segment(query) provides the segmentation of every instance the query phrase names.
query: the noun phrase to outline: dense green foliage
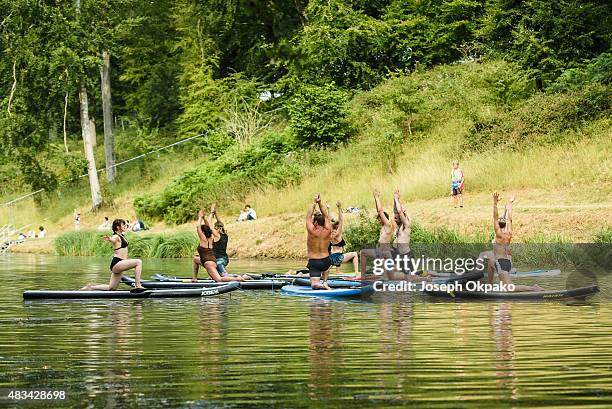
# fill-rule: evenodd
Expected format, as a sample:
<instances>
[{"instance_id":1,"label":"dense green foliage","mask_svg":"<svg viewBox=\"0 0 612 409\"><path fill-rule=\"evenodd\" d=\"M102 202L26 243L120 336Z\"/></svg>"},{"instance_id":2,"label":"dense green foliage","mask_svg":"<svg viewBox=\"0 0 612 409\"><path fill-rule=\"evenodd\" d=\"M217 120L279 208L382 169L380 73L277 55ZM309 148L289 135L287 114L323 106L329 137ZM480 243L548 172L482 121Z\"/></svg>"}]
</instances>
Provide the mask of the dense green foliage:
<instances>
[{"instance_id":1,"label":"dense green foliage","mask_svg":"<svg viewBox=\"0 0 612 409\"><path fill-rule=\"evenodd\" d=\"M290 126L299 144L303 146L318 145L322 146L334 144L346 140L350 134L351 130L346 118L347 114L345 107L346 101L346 95L328 83L326 86L312 86L306 85L300 88L291 99L287 105L290 121Z\"/></svg>"},{"instance_id":2,"label":"dense green foliage","mask_svg":"<svg viewBox=\"0 0 612 409\"><path fill-rule=\"evenodd\" d=\"M257 142L243 149L236 145L231 146L215 160L207 160L194 169L173 180L163 192L138 198L134 203L139 214L173 223L182 223L196 218L197 212L201 207L207 207L214 203L226 202L239 198L250 190L262 185L282 186L300 181L302 168L298 165L308 157L299 158L292 154L293 147L287 142L290 138L271 132Z\"/></svg>"},{"instance_id":3,"label":"dense green foliage","mask_svg":"<svg viewBox=\"0 0 612 409\"><path fill-rule=\"evenodd\" d=\"M483 119L475 120L470 135L464 140L464 149L468 150L479 151L495 146L510 148L515 148L531 144L550 144L559 143L564 136L567 130L580 129L587 121L599 118L608 118L612 113L612 90L611 86L594 85L564 94L539 94L531 98L522 106L516 109L501 112Z\"/></svg>"},{"instance_id":4,"label":"dense green foliage","mask_svg":"<svg viewBox=\"0 0 612 409\"><path fill-rule=\"evenodd\" d=\"M117 138L117 158L125 158L196 133L210 133L206 143L191 152L206 162L172 183L163 194L138 199L137 208L145 214L175 222L187 220L200 204L240 197L253 188L267 184L284 185L296 182L319 156L313 149L345 141L370 121L381 123L372 136L383 149L372 149L393 171L396 166L387 150L398 151L436 125L441 116L453 111L473 124L466 146L471 150L555 142L569 129L580 129L584 122L609 115L612 31L612 3L600 0L559 1L463 0L291 0L80 0L80 11L73 2L18 0L0 0L0 180L4 181L0 193L54 188L86 171L81 155L78 86L83 82L88 88L91 116L96 118L101 135L100 63L102 50L110 51L113 107L118 126L127 124L128 130ZM443 69L430 76L423 73L433 66L492 61L508 61L508 65L496 62L498 69L476 70L473 76ZM472 86L497 109L478 109L468 95ZM62 137L65 118L69 152L64 152ZM345 103L352 98L353 111L348 116ZM281 128L288 122L290 132Z\"/></svg>"}]
</instances>

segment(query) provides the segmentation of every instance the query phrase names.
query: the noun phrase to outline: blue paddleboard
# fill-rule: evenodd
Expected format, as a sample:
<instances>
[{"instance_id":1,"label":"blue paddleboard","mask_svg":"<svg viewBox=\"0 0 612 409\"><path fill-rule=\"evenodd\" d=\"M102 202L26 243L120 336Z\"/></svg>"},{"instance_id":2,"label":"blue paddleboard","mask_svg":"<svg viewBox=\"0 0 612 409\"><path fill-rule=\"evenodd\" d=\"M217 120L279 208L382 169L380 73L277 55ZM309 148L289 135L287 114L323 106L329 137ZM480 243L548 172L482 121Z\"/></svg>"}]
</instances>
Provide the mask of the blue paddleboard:
<instances>
[{"instance_id":1,"label":"blue paddleboard","mask_svg":"<svg viewBox=\"0 0 612 409\"><path fill-rule=\"evenodd\" d=\"M280 290L284 294L291 295L338 298L352 298L361 296L371 294L372 290L372 286L360 287L358 282L354 288L333 288L330 290L313 290L310 286L291 285L285 286Z\"/></svg>"}]
</instances>

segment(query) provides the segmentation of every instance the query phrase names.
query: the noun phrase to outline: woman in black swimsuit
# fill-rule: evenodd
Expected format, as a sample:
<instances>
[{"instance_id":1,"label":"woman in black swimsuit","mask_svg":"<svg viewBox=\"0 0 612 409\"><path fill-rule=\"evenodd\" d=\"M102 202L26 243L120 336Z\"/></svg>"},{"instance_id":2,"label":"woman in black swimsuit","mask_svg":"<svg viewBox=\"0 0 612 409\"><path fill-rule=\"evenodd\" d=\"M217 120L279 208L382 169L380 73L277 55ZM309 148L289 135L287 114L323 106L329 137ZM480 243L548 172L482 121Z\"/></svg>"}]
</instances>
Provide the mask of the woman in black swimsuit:
<instances>
[{"instance_id":1,"label":"woman in black swimsuit","mask_svg":"<svg viewBox=\"0 0 612 409\"><path fill-rule=\"evenodd\" d=\"M329 250L330 256L331 264L336 267L336 274L341 274L340 265L343 263L353 262L354 271L359 278L358 267L359 265L357 252L352 252L344 253L344 248L346 244L342 236L343 224L342 206L340 200L336 203L338 210L338 220L332 220L332 230L330 238Z\"/></svg>"},{"instance_id":2,"label":"woman in black swimsuit","mask_svg":"<svg viewBox=\"0 0 612 409\"><path fill-rule=\"evenodd\" d=\"M199 246L196 248L199 256L199 263L203 265L211 278L216 282L239 281L246 281L242 276L221 276L218 271L214 249L214 238L213 231L210 225L210 221L204 217L205 215L205 210L201 209L198 214L198 221L196 225L196 229L199 240ZM194 273L192 277L192 281L197 282L197 265L194 259Z\"/></svg>"},{"instance_id":3,"label":"woman in black swimsuit","mask_svg":"<svg viewBox=\"0 0 612 409\"><path fill-rule=\"evenodd\" d=\"M126 221L119 219L115 219L112 224L112 229L114 234L110 237L104 235L104 240L110 242L113 247L114 253L110 266L111 276L109 284L103 284L93 285L89 283L80 290L116 290L121 280L122 273L134 268L135 282L135 289L144 290L140 281L142 269L142 261L139 259L128 259L128 243L123 234L127 229Z\"/></svg>"}]
</instances>

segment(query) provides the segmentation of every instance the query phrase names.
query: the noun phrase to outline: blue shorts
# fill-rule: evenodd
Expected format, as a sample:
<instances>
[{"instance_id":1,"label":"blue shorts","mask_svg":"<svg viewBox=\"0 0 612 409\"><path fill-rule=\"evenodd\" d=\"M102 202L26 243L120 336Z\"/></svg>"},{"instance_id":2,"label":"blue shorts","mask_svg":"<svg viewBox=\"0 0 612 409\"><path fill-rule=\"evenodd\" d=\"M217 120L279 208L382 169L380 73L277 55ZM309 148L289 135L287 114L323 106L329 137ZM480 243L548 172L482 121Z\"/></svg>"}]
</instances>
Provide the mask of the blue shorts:
<instances>
[{"instance_id":1,"label":"blue shorts","mask_svg":"<svg viewBox=\"0 0 612 409\"><path fill-rule=\"evenodd\" d=\"M226 257L221 257L223 258L218 258L216 259L217 269L218 273L222 276L224 276L228 274L225 268L229 263L229 259Z\"/></svg>"},{"instance_id":2,"label":"blue shorts","mask_svg":"<svg viewBox=\"0 0 612 409\"><path fill-rule=\"evenodd\" d=\"M332 253L330 256L331 265L338 267L341 265L344 259L344 254L342 253Z\"/></svg>"}]
</instances>

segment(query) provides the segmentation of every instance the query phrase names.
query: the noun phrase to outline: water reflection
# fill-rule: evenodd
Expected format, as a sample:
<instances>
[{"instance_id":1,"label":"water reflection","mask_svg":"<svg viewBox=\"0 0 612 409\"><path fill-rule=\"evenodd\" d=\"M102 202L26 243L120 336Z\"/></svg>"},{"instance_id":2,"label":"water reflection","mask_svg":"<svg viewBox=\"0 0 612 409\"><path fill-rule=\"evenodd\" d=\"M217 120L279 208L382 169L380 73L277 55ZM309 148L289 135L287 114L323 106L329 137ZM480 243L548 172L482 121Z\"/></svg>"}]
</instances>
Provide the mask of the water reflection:
<instances>
[{"instance_id":1,"label":"water reflection","mask_svg":"<svg viewBox=\"0 0 612 409\"><path fill-rule=\"evenodd\" d=\"M491 402L523 407L606 406L612 393L612 349L612 309L608 303L588 302L577 305L518 303L431 302L428 298L400 297L383 302L333 301L281 296L275 291L235 292L222 297L201 299L56 301L23 303L20 293L27 288L74 288L87 278L96 281L107 277L106 260L8 257L0 261L0 273L7 291L0 301L0 386L53 387L69 389L74 406L108 407L265 406L288 407L314 406L329 407L356 406L491 407ZM147 261L149 273L173 271L180 275L190 268L177 261ZM553 277L547 284L558 284Z\"/></svg>"},{"instance_id":2,"label":"water reflection","mask_svg":"<svg viewBox=\"0 0 612 409\"><path fill-rule=\"evenodd\" d=\"M497 385L499 389L507 393L506 398L517 400L517 382L514 370L514 358L515 354L512 327L512 303L501 303L497 305L488 305L489 321L491 330L490 333L495 345L495 362Z\"/></svg>"}]
</instances>

